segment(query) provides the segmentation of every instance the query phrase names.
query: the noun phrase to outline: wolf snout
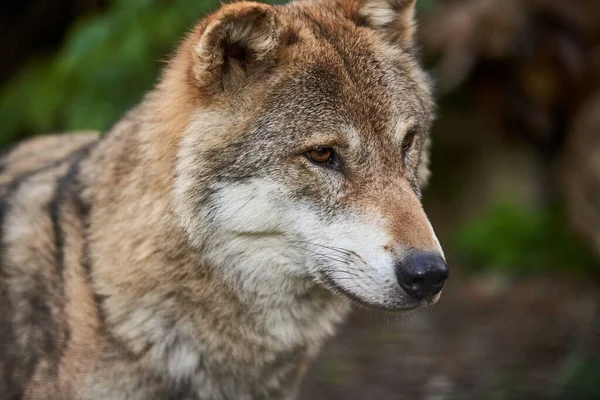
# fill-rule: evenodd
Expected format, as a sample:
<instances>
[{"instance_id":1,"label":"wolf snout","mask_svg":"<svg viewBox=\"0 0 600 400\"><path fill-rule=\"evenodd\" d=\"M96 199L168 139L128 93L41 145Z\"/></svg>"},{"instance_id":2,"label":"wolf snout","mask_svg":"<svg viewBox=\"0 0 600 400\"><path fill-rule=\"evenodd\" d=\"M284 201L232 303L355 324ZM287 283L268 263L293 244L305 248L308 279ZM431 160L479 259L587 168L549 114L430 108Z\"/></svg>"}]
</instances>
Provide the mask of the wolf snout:
<instances>
[{"instance_id":1,"label":"wolf snout","mask_svg":"<svg viewBox=\"0 0 600 400\"><path fill-rule=\"evenodd\" d=\"M413 298L420 299L437 294L442 290L444 283L449 276L448 268L444 259L439 255L435 253L425 252L415 252L407 256L396 264L396 273L400 285L407 294Z\"/></svg>"}]
</instances>

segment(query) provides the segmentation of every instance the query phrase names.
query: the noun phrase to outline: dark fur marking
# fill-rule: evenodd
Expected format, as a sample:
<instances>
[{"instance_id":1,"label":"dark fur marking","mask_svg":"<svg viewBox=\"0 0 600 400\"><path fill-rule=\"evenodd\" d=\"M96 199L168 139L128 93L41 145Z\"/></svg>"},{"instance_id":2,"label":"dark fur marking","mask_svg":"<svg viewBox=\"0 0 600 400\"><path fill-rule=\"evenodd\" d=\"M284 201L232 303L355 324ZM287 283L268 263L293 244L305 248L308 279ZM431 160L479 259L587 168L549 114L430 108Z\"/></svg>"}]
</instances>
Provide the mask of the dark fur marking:
<instances>
[{"instance_id":1,"label":"dark fur marking","mask_svg":"<svg viewBox=\"0 0 600 400\"><path fill-rule=\"evenodd\" d=\"M194 400L198 399L196 394L196 390L192 384L191 378L187 378L181 382L177 383L169 389L167 395L165 396L167 400Z\"/></svg>"},{"instance_id":2,"label":"dark fur marking","mask_svg":"<svg viewBox=\"0 0 600 400\"><path fill-rule=\"evenodd\" d=\"M288 36L287 39L287 44L288 46L292 46L297 44L301 42L301 39L297 31L290 31Z\"/></svg>"},{"instance_id":3,"label":"dark fur marking","mask_svg":"<svg viewBox=\"0 0 600 400\"><path fill-rule=\"evenodd\" d=\"M58 180L53 198L49 205L49 214L52 221L53 227L56 253L55 254L58 276L61 277L65 266L64 245L65 245L64 234L60 220L61 209L65 201L72 200L77 197L79 201L74 201L75 205L79 205L80 210L83 203L76 193L79 188L78 179L80 161L88 154L90 147L87 147L77 152L67 172ZM83 216L81 213L78 213L79 218Z\"/></svg>"},{"instance_id":4,"label":"dark fur marking","mask_svg":"<svg viewBox=\"0 0 600 400\"><path fill-rule=\"evenodd\" d=\"M367 18L363 16L357 16L355 20L355 23L357 27L367 27L371 28L370 24L368 22Z\"/></svg>"},{"instance_id":5,"label":"dark fur marking","mask_svg":"<svg viewBox=\"0 0 600 400\"><path fill-rule=\"evenodd\" d=\"M24 181L46 171L59 166L69 161L74 157L76 157L79 152L84 151L98 142L94 141L74 150L63 157L59 159L35 169L24 173L16 177L11 181L4 184L0 184L0 201L6 201L6 198L10 196L10 194L16 191Z\"/></svg>"},{"instance_id":6,"label":"dark fur marking","mask_svg":"<svg viewBox=\"0 0 600 400\"><path fill-rule=\"evenodd\" d=\"M8 280L4 269L4 222L10 211L9 201L12 195L29 179L50 169L55 168L70 160L79 152L90 147L96 142L93 142L73 151L64 157L40 167L17 176L12 181L0 186L0 298L2 306L0 310L0 362L3 367L2 376L3 386L0 386L7 399L20 399L23 394L24 386L34 373L38 360L38 355L36 349L32 349L29 359L25 360L14 347L15 338L12 324L13 314L7 287L4 283ZM42 319L51 317L50 310L43 300L42 292L45 292L43 286L33 299L32 304L36 314ZM49 347L48 336L44 336L44 349ZM2 166L4 166L4 156L9 152L3 152L2 157Z\"/></svg>"},{"instance_id":7,"label":"dark fur marking","mask_svg":"<svg viewBox=\"0 0 600 400\"><path fill-rule=\"evenodd\" d=\"M130 359L137 358L119 339L113 336L107 328L106 318L102 304L104 299L94 291L92 273L92 263L90 255L89 233L91 205L84 202L80 195L83 189L82 184L79 180L79 172L80 162L91 149L84 148L73 162L66 174L62 176L58 182L53 200L49 206L49 212L53 225L56 250L55 257L55 263L59 276L64 280L65 259L64 254L64 235L60 219L60 210L65 201L71 201L82 227L81 238L83 244L81 264L93 294L99 320L100 330L107 341Z\"/></svg>"},{"instance_id":8,"label":"dark fur marking","mask_svg":"<svg viewBox=\"0 0 600 400\"><path fill-rule=\"evenodd\" d=\"M47 350L49 355L51 355L53 360L53 373L58 373L58 366L70 339L71 334L69 325L64 314L65 300L64 277L65 263L65 234L61 220L61 211L64 204L69 201L76 203L73 199L79 189L78 184L78 176L80 163L90 151L92 145L88 145L73 153L71 163L67 171L57 182L54 195L48 206L48 213L51 219L54 237L54 254L55 258L53 263L56 267L57 289L60 298L61 312L63 316L62 326L56 326L57 330L61 329L62 346L58 342L60 338L52 338ZM84 215L76 213L81 221Z\"/></svg>"}]
</instances>

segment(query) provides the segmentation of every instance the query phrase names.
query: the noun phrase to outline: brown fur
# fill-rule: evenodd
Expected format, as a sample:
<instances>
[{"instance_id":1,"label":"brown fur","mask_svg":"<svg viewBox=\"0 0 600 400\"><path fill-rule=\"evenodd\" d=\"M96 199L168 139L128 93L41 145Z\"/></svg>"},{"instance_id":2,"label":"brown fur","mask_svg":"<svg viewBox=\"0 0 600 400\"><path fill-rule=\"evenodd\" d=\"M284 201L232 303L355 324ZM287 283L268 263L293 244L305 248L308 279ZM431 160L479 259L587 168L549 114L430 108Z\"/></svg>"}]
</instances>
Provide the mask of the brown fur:
<instances>
[{"instance_id":1,"label":"brown fur","mask_svg":"<svg viewBox=\"0 0 600 400\"><path fill-rule=\"evenodd\" d=\"M307 277L285 276L280 286L264 289L256 272L225 268L210 257L215 185L244 183L252 177L268 177L293 189L289 198L318 205L324 220L341 211L376 212L391 221L390 251L397 253L407 248L436 249L437 244L419 200L419 185L425 183L427 134L433 106L428 83L413 54L413 0L309 0L278 7L244 2L227 5L200 23L181 45L154 90L104 137L91 134L34 139L18 146L1 159L0 190L1 197L0 332L0 391L9 399L195 399L271 399L294 398L307 365L345 314L344 299L330 291L336 289ZM338 178L319 171L302 155L305 150L326 144L340 149L346 157ZM403 154L400 144L410 128L419 131L410 155ZM356 136L342 132L351 124ZM264 240L273 240L267 230Z\"/></svg>"}]
</instances>

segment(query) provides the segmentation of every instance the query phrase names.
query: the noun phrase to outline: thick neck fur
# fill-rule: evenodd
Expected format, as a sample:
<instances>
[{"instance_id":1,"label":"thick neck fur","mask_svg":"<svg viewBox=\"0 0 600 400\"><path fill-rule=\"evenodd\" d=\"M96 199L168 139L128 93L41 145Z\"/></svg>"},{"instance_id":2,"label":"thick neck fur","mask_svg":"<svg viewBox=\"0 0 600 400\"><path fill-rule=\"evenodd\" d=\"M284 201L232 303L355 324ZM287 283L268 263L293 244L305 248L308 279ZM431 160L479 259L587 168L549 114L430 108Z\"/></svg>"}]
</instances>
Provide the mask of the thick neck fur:
<instances>
[{"instance_id":1,"label":"thick neck fur","mask_svg":"<svg viewBox=\"0 0 600 400\"><path fill-rule=\"evenodd\" d=\"M206 388L207 373L221 376L254 371L255 376L232 378L232 396L251 390L252 383L274 378L281 381L297 380L302 373L305 363L314 356L325 338L332 334L335 326L347 312L345 301L310 282L291 280L277 287L246 282L242 285L223 278L222 273L206 263L201 252L189 245L189 238L178 225L172 209L172 189L176 149L191 115L182 110L169 109L167 104L182 104L181 99L170 102L164 98L174 95L158 88L133 112L119 123L98 145L82 166L82 179L86 186L84 197L93 205L90 212L88 253L94 290L102 301L100 313L107 332L137 358L158 373L166 373L175 381L199 379L198 385ZM244 266L248 270L264 267L255 262ZM230 263L245 263L245 259L231 259Z\"/></svg>"}]
</instances>

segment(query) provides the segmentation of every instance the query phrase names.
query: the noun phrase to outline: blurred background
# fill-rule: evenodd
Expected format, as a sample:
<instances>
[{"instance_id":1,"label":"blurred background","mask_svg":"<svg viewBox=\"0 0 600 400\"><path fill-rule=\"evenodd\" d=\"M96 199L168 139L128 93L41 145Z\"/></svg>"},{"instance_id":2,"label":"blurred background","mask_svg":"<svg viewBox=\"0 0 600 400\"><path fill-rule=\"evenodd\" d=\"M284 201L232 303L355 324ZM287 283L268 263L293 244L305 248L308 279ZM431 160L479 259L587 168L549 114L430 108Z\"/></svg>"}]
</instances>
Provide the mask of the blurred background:
<instances>
[{"instance_id":1,"label":"blurred background","mask_svg":"<svg viewBox=\"0 0 600 400\"><path fill-rule=\"evenodd\" d=\"M301 399L495 399L600 399L600 0L419 0L420 40L423 61L437 82L438 119L433 131L433 178L423 201L447 253L453 274L440 303L433 308L404 317L357 309L337 337L330 341L304 383ZM81 129L106 130L151 88L162 65L185 31L219 5L214 0L4 0L0 6L0 50L4 56L0 68L0 147L34 134Z\"/></svg>"}]
</instances>

